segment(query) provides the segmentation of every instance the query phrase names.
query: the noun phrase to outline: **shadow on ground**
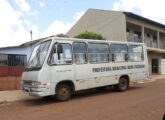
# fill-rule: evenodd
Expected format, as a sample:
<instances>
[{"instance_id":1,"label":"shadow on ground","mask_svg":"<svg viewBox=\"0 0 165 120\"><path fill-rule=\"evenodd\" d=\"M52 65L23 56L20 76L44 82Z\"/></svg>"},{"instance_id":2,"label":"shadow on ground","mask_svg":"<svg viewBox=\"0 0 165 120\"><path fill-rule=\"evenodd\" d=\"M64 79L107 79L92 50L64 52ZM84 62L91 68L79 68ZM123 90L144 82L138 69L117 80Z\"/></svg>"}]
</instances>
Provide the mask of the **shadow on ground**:
<instances>
[{"instance_id":1,"label":"shadow on ground","mask_svg":"<svg viewBox=\"0 0 165 120\"><path fill-rule=\"evenodd\" d=\"M70 100L73 100L85 98L92 97L100 95L111 94L118 94L116 93L120 94L122 92L118 92L112 88L106 88L105 90L101 90L93 89L82 91L75 93L72 95ZM30 100L26 100L22 101L21 102L26 105L29 106L45 105L57 103L61 103L63 102L59 102L54 98L56 97L49 96L48 97L36 98ZM130 87L129 90L125 91L126 92L132 91L144 88L141 86L137 86L135 87ZM68 102L70 101L65 101Z\"/></svg>"}]
</instances>

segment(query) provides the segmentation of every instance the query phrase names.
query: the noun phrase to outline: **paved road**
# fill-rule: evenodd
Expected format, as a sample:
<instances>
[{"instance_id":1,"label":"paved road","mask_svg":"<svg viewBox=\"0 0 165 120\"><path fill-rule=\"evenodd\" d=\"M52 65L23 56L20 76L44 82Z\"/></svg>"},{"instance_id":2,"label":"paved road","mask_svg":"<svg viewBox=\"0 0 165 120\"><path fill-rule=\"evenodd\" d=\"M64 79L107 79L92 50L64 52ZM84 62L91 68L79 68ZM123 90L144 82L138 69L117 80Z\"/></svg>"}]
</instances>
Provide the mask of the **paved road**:
<instances>
[{"instance_id":1,"label":"paved road","mask_svg":"<svg viewBox=\"0 0 165 120\"><path fill-rule=\"evenodd\" d=\"M158 80L158 81L150 83L141 84L131 87L128 91L124 92L116 92L112 90L106 90L102 91L94 90L90 91L90 92L73 95L71 100L66 102L57 102L52 99L36 99L23 101L19 102L15 102L3 104L0 105L0 120L162 120L162 117L165 111L165 80Z\"/></svg>"}]
</instances>

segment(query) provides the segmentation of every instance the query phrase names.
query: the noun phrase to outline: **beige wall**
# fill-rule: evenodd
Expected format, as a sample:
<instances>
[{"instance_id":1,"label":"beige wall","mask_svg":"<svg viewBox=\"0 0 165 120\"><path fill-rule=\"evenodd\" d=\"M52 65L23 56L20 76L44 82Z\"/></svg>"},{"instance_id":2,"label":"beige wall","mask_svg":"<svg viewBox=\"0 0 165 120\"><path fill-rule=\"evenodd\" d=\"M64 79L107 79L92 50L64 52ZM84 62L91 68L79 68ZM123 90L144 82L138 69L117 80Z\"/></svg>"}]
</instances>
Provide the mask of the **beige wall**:
<instances>
[{"instance_id":1,"label":"beige wall","mask_svg":"<svg viewBox=\"0 0 165 120\"><path fill-rule=\"evenodd\" d=\"M161 63L162 55L157 53L148 53L148 57L149 69L150 76L152 73L152 59L158 59L159 66L158 64L159 67L158 70L158 74L161 74Z\"/></svg>"},{"instance_id":2,"label":"beige wall","mask_svg":"<svg viewBox=\"0 0 165 120\"><path fill-rule=\"evenodd\" d=\"M144 21L139 20L126 16L126 20L127 22L141 26L145 26L144 27L152 30L161 32L165 33L165 29L157 26L155 25L150 24Z\"/></svg>"},{"instance_id":3,"label":"beige wall","mask_svg":"<svg viewBox=\"0 0 165 120\"><path fill-rule=\"evenodd\" d=\"M144 40L145 43L145 40L150 40L152 48L153 47L158 48L160 47L161 49L165 49L165 29L156 25L149 23L145 21L140 20L127 16L126 17L127 27L131 29L131 30L129 30L133 33L133 31L131 31L132 30L137 29L137 25L138 27L142 27L141 28L140 32L142 33L142 28L144 28L144 39L142 36L142 41ZM154 35L157 36L157 45L154 45L154 43L152 47L153 37ZM147 34L150 34L150 38L147 38ZM138 30L139 32L139 29Z\"/></svg>"},{"instance_id":4,"label":"beige wall","mask_svg":"<svg viewBox=\"0 0 165 120\"><path fill-rule=\"evenodd\" d=\"M109 40L121 41L125 41L126 39L126 27L125 16L122 12L108 11L92 9L89 9L75 25L71 28L67 34L69 37L73 37L81 32L86 31L91 31L95 32L100 33Z\"/></svg>"}]
</instances>

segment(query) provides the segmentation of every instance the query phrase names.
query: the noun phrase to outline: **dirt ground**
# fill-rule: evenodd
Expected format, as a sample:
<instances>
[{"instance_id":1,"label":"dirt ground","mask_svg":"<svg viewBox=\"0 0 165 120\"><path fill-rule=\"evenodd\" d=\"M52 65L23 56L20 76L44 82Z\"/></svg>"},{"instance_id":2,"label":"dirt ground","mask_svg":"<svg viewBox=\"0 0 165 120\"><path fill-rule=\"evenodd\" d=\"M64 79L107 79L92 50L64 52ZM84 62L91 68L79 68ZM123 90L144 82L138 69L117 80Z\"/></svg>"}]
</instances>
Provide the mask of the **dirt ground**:
<instances>
[{"instance_id":1,"label":"dirt ground","mask_svg":"<svg viewBox=\"0 0 165 120\"><path fill-rule=\"evenodd\" d=\"M158 80L151 83L139 84L130 88L127 92L117 92L108 89L103 91L93 90L73 95L71 100L64 102L58 102L53 99L33 98L35 99L20 101L22 102L14 102L2 104L0 106L0 120L162 120L163 115L165 112L165 80Z\"/></svg>"}]
</instances>

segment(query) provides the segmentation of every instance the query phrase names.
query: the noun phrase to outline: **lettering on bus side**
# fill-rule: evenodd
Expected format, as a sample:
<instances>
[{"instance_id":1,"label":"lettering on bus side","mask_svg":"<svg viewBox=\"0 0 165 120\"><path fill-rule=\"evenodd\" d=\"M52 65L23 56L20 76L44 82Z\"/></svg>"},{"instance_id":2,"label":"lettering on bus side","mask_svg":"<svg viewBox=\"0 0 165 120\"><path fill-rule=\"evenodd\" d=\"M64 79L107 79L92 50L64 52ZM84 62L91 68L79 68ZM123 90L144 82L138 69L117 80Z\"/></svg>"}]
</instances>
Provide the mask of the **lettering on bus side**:
<instances>
[{"instance_id":1,"label":"lettering on bus side","mask_svg":"<svg viewBox=\"0 0 165 120\"><path fill-rule=\"evenodd\" d=\"M145 65L130 65L128 66L122 66L108 67L103 67L97 68L93 68L93 72L105 72L114 71L121 70L132 69L145 68Z\"/></svg>"},{"instance_id":2,"label":"lettering on bus side","mask_svg":"<svg viewBox=\"0 0 165 120\"><path fill-rule=\"evenodd\" d=\"M129 65L128 67L127 65L127 69L133 69L135 67L133 65Z\"/></svg>"},{"instance_id":3,"label":"lettering on bus side","mask_svg":"<svg viewBox=\"0 0 165 120\"><path fill-rule=\"evenodd\" d=\"M144 65L135 65L135 68L144 68L146 66Z\"/></svg>"},{"instance_id":4,"label":"lettering on bus side","mask_svg":"<svg viewBox=\"0 0 165 120\"><path fill-rule=\"evenodd\" d=\"M93 72L106 72L111 71L111 67L103 67L99 68L93 68Z\"/></svg>"},{"instance_id":5,"label":"lettering on bus side","mask_svg":"<svg viewBox=\"0 0 165 120\"><path fill-rule=\"evenodd\" d=\"M116 66L118 67L113 67L113 71L118 70L126 70L126 66Z\"/></svg>"}]
</instances>

